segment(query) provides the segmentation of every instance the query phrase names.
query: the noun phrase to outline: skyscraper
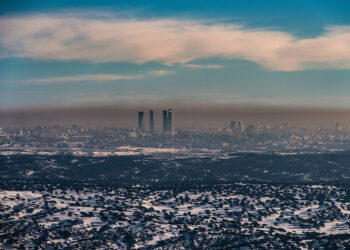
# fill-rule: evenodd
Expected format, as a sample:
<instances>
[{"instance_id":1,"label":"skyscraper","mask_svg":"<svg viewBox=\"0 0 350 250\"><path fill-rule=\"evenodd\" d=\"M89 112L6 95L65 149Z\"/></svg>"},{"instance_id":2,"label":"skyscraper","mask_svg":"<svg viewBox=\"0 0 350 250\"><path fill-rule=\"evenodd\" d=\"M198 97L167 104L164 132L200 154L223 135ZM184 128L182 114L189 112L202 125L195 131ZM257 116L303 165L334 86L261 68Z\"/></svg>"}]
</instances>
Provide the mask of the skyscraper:
<instances>
[{"instance_id":1,"label":"skyscraper","mask_svg":"<svg viewBox=\"0 0 350 250\"><path fill-rule=\"evenodd\" d=\"M154 112L155 111L151 110L149 112L149 131L150 133L154 133Z\"/></svg>"},{"instance_id":2,"label":"skyscraper","mask_svg":"<svg viewBox=\"0 0 350 250\"><path fill-rule=\"evenodd\" d=\"M244 121L238 121L240 131L243 132L245 131L245 126Z\"/></svg>"},{"instance_id":3,"label":"skyscraper","mask_svg":"<svg viewBox=\"0 0 350 250\"><path fill-rule=\"evenodd\" d=\"M167 132L168 130L168 119L167 110L163 110L163 132Z\"/></svg>"},{"instance_id":4,"label":"skyscraper","mask_svg":"<svg viewBox=\"0 0 350 250\"><path fill-rule=\"evenodd\" d=\"M233 129L233 130L238 128L238 122L234 121L231 121L230 124L230 128Z\"/></svg>"},{"instance_id":5,"label":"skyscraper","mask_svg":"<svg viewBox=\"0 0 350 250\"><path fill-rule=\"evenodd\" d=\"M168 117L167 121L168 127L168 131L172 134L170 135L174 135L174 109L168 109Z\"/></svg>"},{"instance_id":6,"label":"skyscraper","mask_svg":"<svg viewBox=\"0 0 350 250\"><path fill-rule=\"evenodd\" d=\"M170 132L171 135L174 135L174 109L169 109L167 110L163 110L163 132Z\"/></svg>"},{"instance_id":7,"label":"skyscraper","mask_svg":"<svg viewBox=\"0 0 350 250\"><path fill-rule=\"evenodd\" d=\"M342 128L340 124L340 123L337 122L336 125L336 130L342 130Z\"/></svg>"},{"instance_id":8,"label":"skyscraper","mask_svg":"<svg viewBox=\"0 0 350 250\"><path fill-rule=\"evenodd\" d=\"M234 133L234 131L237 132L244 132L245 130L245 125L244 121L231 121L230 123L230 127Z\"/></svg>"},{"instance_id":9,"label":"skyscraper","mask_svg":"<svg viewBox=\"0 0 350 250\"><path fill-rule=\"evenodd\" d=\"M140 131L144 131L144 123L143 121L144 117L144 113L145 112L142 111L138 112L138 128Z\"/></svg>"}]
</instances>

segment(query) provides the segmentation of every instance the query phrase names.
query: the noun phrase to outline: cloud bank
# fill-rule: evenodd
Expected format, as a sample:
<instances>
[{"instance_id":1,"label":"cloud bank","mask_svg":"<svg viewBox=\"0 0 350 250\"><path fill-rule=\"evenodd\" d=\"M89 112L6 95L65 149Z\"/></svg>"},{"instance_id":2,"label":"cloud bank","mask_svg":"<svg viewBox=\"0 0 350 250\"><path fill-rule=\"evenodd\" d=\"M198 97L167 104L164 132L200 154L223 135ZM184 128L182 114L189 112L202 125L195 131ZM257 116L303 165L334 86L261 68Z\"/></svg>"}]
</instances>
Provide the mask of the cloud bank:
<instances>
[{"instance_id":1,"label":"cloud bank","mask_svg":"<svg viewBox=\"0 0 350 250\"><path fill-rule=\"evenodd\" d=\"M0 57L26 57L45 60L82 60L94 63L119 61L137 63L153 62L153 61L171 65L176 63L185 64L197 59L215 57L250 60L270 70L283 71L294 71L308 69L322 69L327 68L350 69L350 26L334 27L327 28L322 35L312 38L299 38L285 32L262 29L248 29L244 27L232 24L211 23L195 20L161 19L128 19L106 15L100 16L96 15L90 18L75 14L67 15L50 15L37 15L0 18Z\"/></svg>"},{"instance_id":2,"label":"cloud bank","mask_svg":"<svg viewBox=\"0 0 350 250\"><path fill-rule=\"evenodd\" d=\"M27 84L42 84L55 83L78 82L88 81L103 82L109 81L128 80L135 80L144 79L150 77L159 77L169 75L174 73L173 71L159 70L151 71L145 74L132 74L128 75L110 74L89 74L69 76L52 77L44 78L35 78L22 80L10 81L18 83L16 82Z\"/></svg>"},{"instance_id":3,"label":"cloud bank","mask_svg":"<svg viewBox=\"0 0 350 250\"><path fill-rule=\"evenodd\" d=\"M207 65L191 64L182 64L181 66L194 69L218 69L223 67L220 65L212 64L214 65Z\"/></svg>"}]
</instances>

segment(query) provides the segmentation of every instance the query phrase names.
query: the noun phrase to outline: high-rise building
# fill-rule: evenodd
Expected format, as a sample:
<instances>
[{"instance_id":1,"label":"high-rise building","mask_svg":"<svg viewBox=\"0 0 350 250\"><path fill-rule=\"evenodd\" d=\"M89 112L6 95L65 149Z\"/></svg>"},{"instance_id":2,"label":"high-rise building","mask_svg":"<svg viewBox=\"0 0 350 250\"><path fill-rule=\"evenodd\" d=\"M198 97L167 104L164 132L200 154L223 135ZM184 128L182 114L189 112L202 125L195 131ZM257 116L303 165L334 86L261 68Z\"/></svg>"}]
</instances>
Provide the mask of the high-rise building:
<instances>
[{"instance_id":1,"label":"high-rise building","mask_svg":"<svg viewBox=\"0 0 350 250\"><path fill-rule=\"evenodd\" d=\"M170 109L166 110L163 110L163 132L170 132L172 136L173 134L174 136L174 109Z\"/></svg>"},{"instance_id":2,"label":"high-rise building","mask_svg":"<svg viewBox=\"0 0 350 250\"><path fill-rule=\"evenodd\" d=\"M140 131L144 131L144 123L143 121L144 117L144 113L145 112L142 111L138 112L138 128Z\"/></svg>"},{"instance_id":3,"label":"high-rise building","mask_svg":"<svg viewBox=\"0 0 350 250\"><path fill-rule=\"evenodd\" d=\"M238 129L238 122L236 121L231 121L230 124L230 128L233 129Z\"/></svg>"},{"instance_id":4,"label":"high-rise building","mask_svg":"<svg viewBox=\"0 0 350 250\"><path fill-rule=\"evenodd\" d=\"M248 125L246 130L249 132L253 132L257 131L257 128L252 124L250 124Z\"/></svg>"},{"instance_id":5,"label":"high-rise building","mask_svg":"<svg viewBox=\"0 0 350 250\"><path fill-rule=\"evenodd\" d=\"M244 121L238 121L239 126L238 124L238 126L240 131L243 132L244 132L245 128L245 126Z\"/></svg>"},{"instance_id":6,"label":"high-rise building","mask_svg":"<svg viewBox=\"0 0 350 250\"><path fill-rule=\"evenodd\" d=\"M336 125L336 130L342 130L342 128L340 124L340 123L337 122Z\"/></svg>"},{"instance_id":7,"label":"high-rise building","mask_svg":"<svg viewBox=\"0 0 350 250\"><path fill-rule=\"evenodd\" d=\"M155 111L151 110L149 112L149 129L150 133L154 133L154 112Z\"/></svg>"},{"instance_id":8,"label":"high-rise building","mask_svg":"<svg viewBox=\"0 0 350 250\"><path fill-rule=\"evenodd\" d=\"M245 126L244 121L231 121L230 124L230 128L233 130L231 131L240 132L238 131L243 132L245 131Z\"/></svg>"},{"instance_id":9,"label":"high-rise building","mask_svg":"<svg viewBox=\"0 0 350 250\"><path fill-rule=\"evenodd\" d=\"M168 130L168 117L167 110L163 110L163 132L167 132Z\"/></svg>"},{"instance_id":10,"label":"high-rise building","mask_svg":"<svg viewBox=\"0 0 350 250\"><path fill-rule=\"evenodd\" d=\"M168 117L167 121L168 125L168 131L172 134L170 135L174 135L174 109L168 109Z\"/></svg>"}]
</instances>

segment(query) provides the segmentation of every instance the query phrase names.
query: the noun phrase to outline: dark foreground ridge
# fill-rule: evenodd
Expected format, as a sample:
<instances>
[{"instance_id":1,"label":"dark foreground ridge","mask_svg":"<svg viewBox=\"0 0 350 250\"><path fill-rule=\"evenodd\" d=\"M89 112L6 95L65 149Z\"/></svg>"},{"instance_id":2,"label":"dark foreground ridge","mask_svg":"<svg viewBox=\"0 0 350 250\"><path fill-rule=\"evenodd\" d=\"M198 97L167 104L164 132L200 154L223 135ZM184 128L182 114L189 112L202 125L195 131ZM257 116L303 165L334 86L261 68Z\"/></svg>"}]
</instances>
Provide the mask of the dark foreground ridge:
<instances>
[{"instance_id":1,"label":"dark foreground ridge","mask_svg":"<svg viewBox=\"0 0 350 250\"><path fill-rule=\"evenodd\" d=\"M335 153L299 154L288 155L247 153L236 153L223 157L210 156L200 157L184 157L178 158L167 155L160 157L150 155L97 157L64 155L43 156L37 155L22 155L0 156L0 172L2 180L18 179L29 180L74 181L110 180L121 183L142 184L183 183L230 183L239 181L281 183L326 183L337 184L342 183L346 184L350 178L350 152Z\"/></svg>"}]
</instances>

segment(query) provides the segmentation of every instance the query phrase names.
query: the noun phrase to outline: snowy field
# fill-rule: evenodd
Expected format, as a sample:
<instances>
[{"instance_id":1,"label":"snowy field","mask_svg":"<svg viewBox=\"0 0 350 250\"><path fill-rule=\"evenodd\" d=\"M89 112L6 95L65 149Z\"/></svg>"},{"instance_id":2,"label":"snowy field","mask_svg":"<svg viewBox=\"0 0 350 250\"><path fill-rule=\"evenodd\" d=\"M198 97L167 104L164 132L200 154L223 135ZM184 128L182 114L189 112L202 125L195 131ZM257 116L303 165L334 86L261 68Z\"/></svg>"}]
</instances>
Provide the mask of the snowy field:
<instances>
[{"instance_id":1,"label":"snowy field","mask_svg":"<svg viewBox=\"0 0 350 250\"><path fill-rule=\"evenodd\" d=\"M236 248L240 247L272 249L277 247L292 248L314 248L319 246L330 247L335 244L339 247L348 245L350 240L350 200L348 188L325 185L280 185L239 183L230 185L204 185L181 187L170 187L135 186L126 188L86 184L69 186L54 184L24 186L18 190L1 190L0 195L0 247L6 249L24 247L59 248L70 247L93 248L118 248L122 249L133 248L212 248L219 247Z\"/></svg>"}]
</instances>

